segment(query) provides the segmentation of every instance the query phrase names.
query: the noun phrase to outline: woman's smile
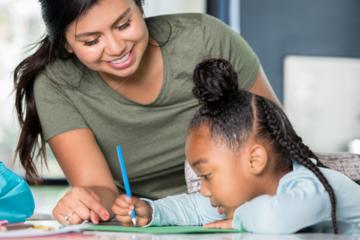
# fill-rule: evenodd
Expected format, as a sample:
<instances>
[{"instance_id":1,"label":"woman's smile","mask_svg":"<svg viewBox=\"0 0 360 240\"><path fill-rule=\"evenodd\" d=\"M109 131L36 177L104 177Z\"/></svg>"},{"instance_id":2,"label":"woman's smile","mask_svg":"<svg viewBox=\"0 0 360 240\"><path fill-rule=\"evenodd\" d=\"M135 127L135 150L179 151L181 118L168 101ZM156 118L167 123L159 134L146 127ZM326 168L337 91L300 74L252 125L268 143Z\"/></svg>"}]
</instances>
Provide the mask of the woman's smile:
<instances>
[{"instance_id":1,"label":"woman's smile","mask_svg":"<svg viewBox=\"0 0 360 240\"><path fill-rule=\"evenodd\" d=\"M127 68L133 64L135 59L135 55L133 49L132 49L124 55L113 59L113 60L107 62L111 68L113 68L117 70L122 70Z\"/></svg>"}]
</instances>

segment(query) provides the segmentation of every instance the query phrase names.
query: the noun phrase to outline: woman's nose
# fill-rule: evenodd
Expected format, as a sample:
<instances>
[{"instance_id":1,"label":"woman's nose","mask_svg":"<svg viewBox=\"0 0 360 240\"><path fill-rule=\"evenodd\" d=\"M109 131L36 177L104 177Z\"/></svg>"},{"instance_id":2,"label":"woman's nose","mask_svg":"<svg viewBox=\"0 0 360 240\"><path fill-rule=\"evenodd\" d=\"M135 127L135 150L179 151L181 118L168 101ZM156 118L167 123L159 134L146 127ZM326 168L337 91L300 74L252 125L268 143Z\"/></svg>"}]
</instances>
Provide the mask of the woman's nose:
<instances>
[{"instance_id":1,"label":"woman's nose","mask_svg":"<svg viewBox=\"0 0 360 240\"><path fill-rule=\"evenodd\" d=\"M109 36L107 39L105 50L105 52L109 55L115 55L119 56L123 54L126 49L126 45L124 40L122 39L117 38L114 36Z\"/></svg>"}]
</instances>

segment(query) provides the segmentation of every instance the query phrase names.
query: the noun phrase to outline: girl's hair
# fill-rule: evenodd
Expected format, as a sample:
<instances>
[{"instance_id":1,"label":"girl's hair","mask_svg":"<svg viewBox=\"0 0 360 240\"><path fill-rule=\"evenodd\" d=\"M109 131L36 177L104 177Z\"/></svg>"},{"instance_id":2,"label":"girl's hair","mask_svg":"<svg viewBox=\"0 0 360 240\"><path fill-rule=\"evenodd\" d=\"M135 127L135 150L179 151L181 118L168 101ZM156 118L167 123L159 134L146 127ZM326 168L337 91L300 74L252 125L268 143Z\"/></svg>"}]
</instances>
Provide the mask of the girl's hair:
<instances>
[{"instance_id":1,"label":"girl's hair","mask_svg":"<svg viewBox=\"0 0 360 240\"><path fill-rule=\"evenodd\" d=\"M228 147L234 150L238 149L241 145L247 141L251 133L254 133L256 138L266 142L279 161L275 165L280 169L286 168L291 169L293 159L303 165L314 173L330 196L332 221L334 234L338 232L336 217L336 200L334 191L328 181L319 169L319 166L324 167L315 154L305 145L300 137L296 133L287 117L280 107L271 101L267 99L244 90L239 90L238 83L237 74L228 61L221 59L210 59L202 62L196 66L193 76L194 84L193 93L200 102L201 106L194 116L190 124L189 131L198 128L204 124L208 126L212 137L220 137ZM317 159L316 165L310 158Z\"/></svg>"},{"instance_id":2,"label":"girl's hair","mask_svg":"<svg viewBox=\"0 0 360 240\"><path fill-rule=\"evenodd\" d=\"M41 7L42 17L47 29L47 34L39 43L35 52L23 60L15 69L14 73L15 97L15 104L17 115L21 130L15 153L15 158L18 154L21 163L26 172L26 179L32 183L37 183L39 180L34 159L39 156L46 164L46 154L45 141L36 108L33 90L34 82L38 74L50 63L58 59L66 59L70 57L65 48L65 31L68 25L91 8L102 0L39 0ZM143 0L133 0L143 13Z\"/></svg>"}]
</instances>

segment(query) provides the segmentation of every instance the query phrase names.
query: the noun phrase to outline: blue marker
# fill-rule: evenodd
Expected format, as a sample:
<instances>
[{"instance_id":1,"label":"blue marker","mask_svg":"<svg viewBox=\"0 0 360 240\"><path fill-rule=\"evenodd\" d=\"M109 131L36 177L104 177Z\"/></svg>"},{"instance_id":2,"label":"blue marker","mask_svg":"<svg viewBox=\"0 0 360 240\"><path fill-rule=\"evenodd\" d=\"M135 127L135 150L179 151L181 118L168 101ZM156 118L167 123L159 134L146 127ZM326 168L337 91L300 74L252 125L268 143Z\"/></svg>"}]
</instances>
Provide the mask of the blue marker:
<instances>
[{"instance_id":1,"label":"blue marker","mask_svg":"<svg viewBox=\"0 0 360 240\"><path fill-rule=\"evenodd\" d=\"M128 179L127 174L126 168L122 151L121 146L118 144L116 147L121 170L123 181L123 182L125 189L126 194L130 199L132 196L131 191ZM136 225L136 216L135 211L134 209L131 213L131 218L134 225L135 227Z\"/></svg>"}]
</instances>

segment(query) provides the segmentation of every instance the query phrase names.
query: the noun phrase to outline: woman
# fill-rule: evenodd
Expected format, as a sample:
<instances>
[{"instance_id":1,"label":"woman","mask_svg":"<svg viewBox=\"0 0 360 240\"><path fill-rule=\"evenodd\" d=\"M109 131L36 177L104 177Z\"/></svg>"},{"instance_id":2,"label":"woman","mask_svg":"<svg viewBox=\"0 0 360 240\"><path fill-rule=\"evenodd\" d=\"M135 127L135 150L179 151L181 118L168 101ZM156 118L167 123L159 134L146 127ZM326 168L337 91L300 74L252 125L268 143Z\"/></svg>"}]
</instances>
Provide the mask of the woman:
<instances>
[{"instance_id":1,"label":"woman","mask_svg":"<svg viewBox=\"0 0 360 240\"><path fill-rule=\"evenodd\" d=\"M239 85L255 93L277 101L256 56L242 38L216 19L200 14L184 14L163 16L144 19L141 0L40 0L44 22L47 28L47 35L40 43L38 50L19 64L15 71L16 106L21 127L21 133L17 148L17 152L30 180L38 177L33 162L38 136L41 140L39 150L44 156L44 142L48 142L66 176L72 188L57 204L53 211L54 216L60 223L73 224L89 220L94 223L110 219L112 203L118 194L117 185L122 182L115 149L116 144L121 144L124 151L131 186L135 195L155 199L185 191L184 168L184 150L186 127L199 104L192 94L192 72L196 64L206 57L223 57L233 64L240 77Z\"/></svg>"}]
</instances>

